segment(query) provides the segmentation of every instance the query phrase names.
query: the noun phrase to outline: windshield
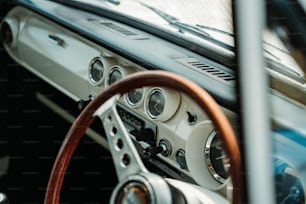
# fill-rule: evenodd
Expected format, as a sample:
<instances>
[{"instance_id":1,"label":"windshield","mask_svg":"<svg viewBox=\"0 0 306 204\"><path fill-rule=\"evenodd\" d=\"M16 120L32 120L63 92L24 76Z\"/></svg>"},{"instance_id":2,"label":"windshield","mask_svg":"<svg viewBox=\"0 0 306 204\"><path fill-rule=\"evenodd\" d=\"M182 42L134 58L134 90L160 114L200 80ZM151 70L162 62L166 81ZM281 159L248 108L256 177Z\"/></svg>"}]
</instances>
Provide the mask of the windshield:
<instances>
[{"instance_id":1,"label":"windshield","mask_svg":"<svg viewBox=\"0 0 306 204\"><path fill-rule=\"evenodd\" d=\"M203 0L156 0L152 1L142 0L73 0L98 6L106 7L148 23L175 32L179 35L187 40L194 40L195 42L208 41L227 49L233 51L234 43L232 12L231 0L217 0L213 1ZM279 63L283 65L283 69L281 71L299 78L304 78L305 74L295 61L290 55L288 50L272 31L266 30L264 34L264 40L263 44L264 48L264 54L267 60Z\"/></svg>"},{"instance_id":2,"label":"windshield","mask_svg":"<svg viewBox=\"0 0 306 204\"><path fill-rule=\"evenodd\" d=\"M144 6L145 5L155 8L168 14L176 18L185 23L193 25L204 25L227 31L232 33L233 28L232 27L231 1L227 0L210 1L204 0L192 0L192 2L188 0L175 0L177 1L169 0L156 0L152 1L140 0L120 0L122 1L114 0L74 0L85 2L96 5L104 6L108 5L119 11L127 14L156 24L160 26L168 27L168 23L152 12L149 8Z\"/></svg>"}]
</instances>

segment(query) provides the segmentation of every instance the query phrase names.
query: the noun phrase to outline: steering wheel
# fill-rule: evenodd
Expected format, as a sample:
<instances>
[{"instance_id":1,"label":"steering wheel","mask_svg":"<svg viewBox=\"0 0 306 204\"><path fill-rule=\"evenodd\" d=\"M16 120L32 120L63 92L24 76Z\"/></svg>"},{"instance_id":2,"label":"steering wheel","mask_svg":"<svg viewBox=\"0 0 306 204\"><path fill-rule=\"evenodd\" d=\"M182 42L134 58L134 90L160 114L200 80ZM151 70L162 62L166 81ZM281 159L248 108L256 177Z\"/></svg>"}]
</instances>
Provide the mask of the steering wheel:
<instances>
[{"instance_id":1,"label":"steering wheel","mask_svg":"<svg viewBox=\"0 0 306 204\"><path fill-rule=\"evenodd\" d=\"M241 166L240 153L238 143L232 128L222 110L212 97L202 88L193 82L187 79L175 74L163 71L146 71L130 75L116 82L104 91L88 104L75 121L66 136L63 142L56 159L50 176L45 197L45 204L58 204L60 200L60 193L66 171L72 156L79 142L86 130L96 117L100 118L103 124L115 167L119 183L113 192L111 199L111 203L119 203L127 199L132 195L141 203L167 203L172 203L171 198L171 193L169 187L164 179L157 175L149 172L145 167L142 162L133 143L116 110L116 103L120 96L132 90L146 86L161 86L175 89L186 94L190 97L203 109L213 122L223 144L230 161L231 166L230 171L233 187L232 203L236 204L241 202L241 183L240 170Z\"/></svg>"}]
</instances>

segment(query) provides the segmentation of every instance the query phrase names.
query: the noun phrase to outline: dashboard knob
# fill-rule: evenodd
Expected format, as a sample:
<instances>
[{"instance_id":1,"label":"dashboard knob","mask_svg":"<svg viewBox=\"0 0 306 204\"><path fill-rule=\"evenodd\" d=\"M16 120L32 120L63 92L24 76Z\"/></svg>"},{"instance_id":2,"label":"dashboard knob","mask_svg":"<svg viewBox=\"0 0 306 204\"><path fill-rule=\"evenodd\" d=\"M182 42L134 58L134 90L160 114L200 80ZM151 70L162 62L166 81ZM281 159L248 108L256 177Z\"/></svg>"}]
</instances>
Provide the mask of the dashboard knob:
<instances>
[{"instance_id":1,"label":"dashboard knob","mask_svg":"<svg viewBox=\"0 0 306 204\"><path fill-rule=\"evenodd\" d=\"M93 100L94 96L92 95L90 95L88 99L89 100L82 100L84 99L79 100L77 105L79 110L81 111L82 110L89 104L89 102Z\"/></svg>"},{"instance_id":2,"label":"dashboard knob","mask_svg":"<svg viewBox=\"0 0 306 204\"><path fill-rule=\"evenodd\" d=\"M164 151L164 147L162 146L158 146L154 147L151 146L147 147L144 151L144 156L148 158L150 158L158 154L163 152Z\"/></svg>"},{"instance_id":3,"label":"dashboard knob","mask_svg":"<svg viewBox=\"0 0 306 204\"><path fill-rule=\"evenodd\" d=\"M172 147L171 143L167 140L165 139L161 139L159 143L159 146L163 147L163 151L161 153L163 156L167 157L171 155L172 151Z\"/></svg>"},{"instance_id":4,"label":"dashboard knob","mask_svg":"<svg viewBox=\"0 0 306 204\"><path fill-rule=\"evenodd\" d=\"M191 124L191 125L195 124L197 120L197 116L196 115L191 113L188 111L187 110L188 119L187 119L189 124Z\"/></svg>"},{"instance_id":5,"label":"dashboard knob","mask_svg":"<svg viewBox=\"0 0 306 204\"><path fill-rule=\"evenodd\" d=\"M185 151L183 149L179 149L176 153L176 158L177 162L179 165L181 169L187 169L187 165L186 160Z\"/></svg>"},{"instance_id":6,"label":"dashboard knob","mask_svg":"<svg viewBox=\"0 0 306 204\"><path fill-rule=\"evenodd\" d=\"M159 145L154 147L155 146L150 146L145 149L144 151L144 155L147 157L151 157L156 155L160 153L164 156L169 156L171 153L172 152L172 148L170 142L168 140L162 139L159 143Z\"/></svg>"}]
</instances>

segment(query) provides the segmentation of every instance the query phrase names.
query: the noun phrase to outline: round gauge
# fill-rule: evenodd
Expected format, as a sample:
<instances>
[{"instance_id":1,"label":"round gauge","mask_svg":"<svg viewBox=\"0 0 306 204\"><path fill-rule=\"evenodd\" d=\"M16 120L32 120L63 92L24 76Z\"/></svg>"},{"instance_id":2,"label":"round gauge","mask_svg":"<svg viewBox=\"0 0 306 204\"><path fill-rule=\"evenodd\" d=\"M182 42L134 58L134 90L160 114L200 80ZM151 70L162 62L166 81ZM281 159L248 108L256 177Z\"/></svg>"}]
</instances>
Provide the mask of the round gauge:
<instances>
[{"instance_id":1,"label":"round gauge","mask_svg":"<svg viewBox=\"0 0 306 204\"><path fill-rule=\"evenodd\" d=\"M204 120L195 124L195 126L190 133L186 142L185 153L186 151L186 162L190 173L193 179L200 185L204 187L209 189L216 190L223 189L229 181L226 175L227 170L226 159L220 151L220 143L215 131L212 121L208 120ZM215 138L216 136L216 140L212 140ZM221 167L217 166L220 165Z\"/></svg>"},{"instance_id":2,"label":"round gauge","mask_svg":"<svg viewBox=\"0 0 306 204\"><path fill-rule=\"evenodd\" d=\"M160 115L163 113L165 106L165 97L160 89L154 89L150 92L147 104L148 109L147 110L148 113L151 118L155 119Z\"/></svg>"},{"instance_id":3,"label":"round gauge","mask_svg":"<svg viewBox=\"0 0 306 204\"><path fill-rule=\"evenodd\" d=\"M104 74L104 66L103 62L101 58L94 58L91 62L89 68L89 79L92 84L95 85L99 84L103 80Z\"/></svg>"},{"instance_id":4,"label":"round gauge","mask_svg":"<svg viewBox=\"0 0 306 204\"><path fill-rule=\"evenodd\" d=\"M119 67L113 67L110 72L109 74L108 81L108 85L110 85L119 80L123 78L123 76L122 72Z\"/></svg>"},{"instance_id":5,"label":"round gauge","mask_svg":"<svg viewBox=\"0 0 306 204\"><path fill-rule=\"evenodd\" d=\"M157 120L163 122L170 119L170 118L174 116L178 109L180 104L181 98L180 93L177 91L163 87L164 88L154 87L147 92L145 99L145 110L147 115L152 119Z\"/></svg>"},{"instance_id":6,"label":"round gauge","mask_svg":"<svg viewBox=\"0 0 306 204\"><path fill-rule=\"evenodd\" d=\"M144 92L142 88L138 89L135 89L127 93L126 98L129 105L133 106L137 106L141 101L143 97L143 92Z\"/></svg>"},{"instance_id":7,"label":"round gauge","mask_svg":"<svg viewBox=\"0 0 306 204\"><path fill-rule=\"evenodd\" d=\"M214 178L221 183L224 183L228 177L229 176L228 171L230 165L229 160L225 154L224 150L223 149L221 141L215 131L213 131L208 138L205 147L205 157L207 166L209 171Z\"/></svg>"}]
</instances>

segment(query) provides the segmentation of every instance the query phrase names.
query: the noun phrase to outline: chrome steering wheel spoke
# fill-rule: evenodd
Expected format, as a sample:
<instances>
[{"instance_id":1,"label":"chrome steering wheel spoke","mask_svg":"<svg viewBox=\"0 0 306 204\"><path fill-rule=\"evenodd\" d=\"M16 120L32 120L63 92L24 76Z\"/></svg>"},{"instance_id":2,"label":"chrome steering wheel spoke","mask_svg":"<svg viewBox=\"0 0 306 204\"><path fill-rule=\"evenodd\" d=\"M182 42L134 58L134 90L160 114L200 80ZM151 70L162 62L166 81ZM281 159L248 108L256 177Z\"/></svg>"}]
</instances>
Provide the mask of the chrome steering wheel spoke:
<instances>
[{"instance_id":1,"label":"chrome steering wheel spoke","mask_svg":"<svg viewBox=\"0 0 306 204\"><path fill-rule=\"evenodd\" d=\"M134 145L132 140L121 119L117 111L116 106L118 100L121 95L116 95L111 98L98 109L93 115L99 117L103 124L108 142L110 151L112 155L118 179L121 181L127 177L131 175L148 172L143 163Z\"/></svg>"}]
</instances>

